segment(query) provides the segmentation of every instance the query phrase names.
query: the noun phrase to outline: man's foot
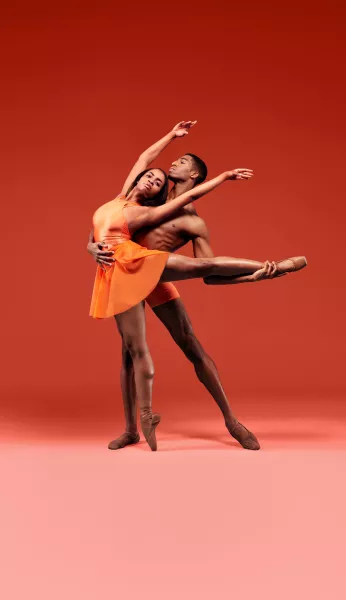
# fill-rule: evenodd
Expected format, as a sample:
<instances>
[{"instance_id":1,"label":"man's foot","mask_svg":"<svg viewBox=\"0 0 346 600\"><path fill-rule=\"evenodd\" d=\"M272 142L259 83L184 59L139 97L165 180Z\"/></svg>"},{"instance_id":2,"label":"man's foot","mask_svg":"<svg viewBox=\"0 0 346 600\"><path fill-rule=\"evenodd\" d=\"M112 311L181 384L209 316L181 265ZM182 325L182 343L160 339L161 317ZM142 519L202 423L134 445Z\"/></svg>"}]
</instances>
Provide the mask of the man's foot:
<instances>
[{"instance_id":1,"label":"man's foot","mask_svg":"<svg viewBox=\"0 0 346 600\"><path fill-rule=\"evenodd\" d=\"M302 269L307 266L307 261L306 257L302 256L293 257L276 262L277 270L277 276L279 276L291 272L297 271Z\"/></svg>"},{"instance_id":2,"label":"man's foot","mask_svg":"<svg viewBox=\"0 0 346 600\"><path fill-rule=\"evenodd\" d=\"M151 417L141 417L141 426L143 434L148 444L152 451L157 451L156 428L160 421L160 415L154 412Z\"/></svg>"},{"instance_id":3,"label":"man's foot","mask_svg":"<svg viewBox=\"0 0 346 600\"><path fill-rule=\"evenodd\" d=\"M123 448L127 446L128 445L132 445L137 443L140 441L140 437L138 432L134 433L126 432L116 439L112 441L108 444L108 448L111 450L115 450Z\"/></svg>"},{"instance_id":4,"label":"man's foot","mask_svg":"<svg viewBox=\"0 0 346 600\"><path fill-rule=\"evenodd\" d=\"M249 431L246 427L236 420L235 422L231 423L226 423L226 426L229 432L241 445L244 449L255 450L260 450L260 445L257 439L254 434Z\"/></svg>"}]
</instances>

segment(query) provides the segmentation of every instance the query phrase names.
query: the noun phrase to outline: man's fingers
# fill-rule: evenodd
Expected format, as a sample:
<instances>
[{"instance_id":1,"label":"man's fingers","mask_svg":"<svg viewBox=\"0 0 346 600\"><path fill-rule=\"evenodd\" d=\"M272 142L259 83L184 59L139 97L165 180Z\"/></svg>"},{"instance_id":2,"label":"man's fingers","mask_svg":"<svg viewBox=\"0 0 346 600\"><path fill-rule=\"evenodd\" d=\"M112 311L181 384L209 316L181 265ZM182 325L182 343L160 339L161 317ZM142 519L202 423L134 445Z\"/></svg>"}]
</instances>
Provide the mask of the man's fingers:
<instances>
[{"instance_id":1,"label":"man's fingers","mask_svg":"<svg viewBox=\"0 0 346 600\"><path fill-rule=\"evenodd\" d=\"M255 272L255 278L256 280L260 280L264 278L262 277L265 277L266 268L264 267Z\"/></svg>"},{"instance_id":2,"label":"man's fingers","mask_svg":"<svg viewBox=\"0 0 346 600\"><path fill-rule=\"evenodd\" d=\"M114 253L115 252L109 251L99 251L98 253L97 251L97 256L104 257L112 257Z\"/></svg>"},{"instance_id":3,"label":"man's fingers","mask_svg":"<svg viewBox=\"0 0 346 600\"><path fill-rule=\"evenodd\" d=\"M252 178L253 174L253 171L243 170L238 169L234 171L236 178L241 179L248 179Z\"/></svg>"}]
</instances>

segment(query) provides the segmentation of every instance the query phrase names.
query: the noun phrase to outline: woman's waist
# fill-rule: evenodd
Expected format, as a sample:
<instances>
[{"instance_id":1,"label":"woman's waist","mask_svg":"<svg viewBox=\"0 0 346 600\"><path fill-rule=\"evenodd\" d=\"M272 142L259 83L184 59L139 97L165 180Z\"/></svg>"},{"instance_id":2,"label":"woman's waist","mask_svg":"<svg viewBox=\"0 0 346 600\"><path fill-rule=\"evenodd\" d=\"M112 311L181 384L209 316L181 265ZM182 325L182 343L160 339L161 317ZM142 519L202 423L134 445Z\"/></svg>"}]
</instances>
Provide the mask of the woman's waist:
<instances>
[{"instance_id":1,"label":"woman's waist","mask_svg":"<svg viewBox=\"0 0 346 600\"><path fill-rule=\"evenodd\" d=\"M131 242L130 238L126 237L122 235L94 235L94 238L95 242L100 243L106 244L108 246L113 248L117 247L122 244L129 242Z\"/></svg>"}]
</instances>

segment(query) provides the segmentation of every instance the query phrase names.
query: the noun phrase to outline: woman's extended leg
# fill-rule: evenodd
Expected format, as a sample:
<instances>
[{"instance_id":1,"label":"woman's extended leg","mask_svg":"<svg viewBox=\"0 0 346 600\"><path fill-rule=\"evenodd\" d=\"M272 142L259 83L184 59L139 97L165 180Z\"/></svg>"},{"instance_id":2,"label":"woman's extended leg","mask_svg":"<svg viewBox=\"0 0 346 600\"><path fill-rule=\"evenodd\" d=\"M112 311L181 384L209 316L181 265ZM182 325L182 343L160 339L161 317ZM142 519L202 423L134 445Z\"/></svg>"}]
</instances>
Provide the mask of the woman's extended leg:
<instances>
[{"instance_id":1,"label":"woman's extended leg","mask_svg":"<svg viewBox=\"0 0 346 600\"><path fill-rule=\"evenodd\" d=\"M144 303L141 303L128 310L115 316L118 328L120 333L133 361L135 384L139 403L141 424L143 433L151 449L156 451L157 447L155 432L156 427L160 421L159 415L152 413L152 387L154 375L154 367L146 340L146 327L145 320Z\"/></svg>"},{"instance_id":2,"label":"woman's extended leg","mask_svg":"<svg viewBox=\"0 0 346 600\"><path fill-rule=\"evenodd\" d=\"M166 282L214 276L228 276L250 274L261 269L265 266L264 262L246 259L229 257L201 258L192 258L171 254L168 259L160 280ZM306 266L307 263L305 257L295 257L277 262L277 271L278 275L288 272L298 270Z\"/></svg>"}]
</instances>

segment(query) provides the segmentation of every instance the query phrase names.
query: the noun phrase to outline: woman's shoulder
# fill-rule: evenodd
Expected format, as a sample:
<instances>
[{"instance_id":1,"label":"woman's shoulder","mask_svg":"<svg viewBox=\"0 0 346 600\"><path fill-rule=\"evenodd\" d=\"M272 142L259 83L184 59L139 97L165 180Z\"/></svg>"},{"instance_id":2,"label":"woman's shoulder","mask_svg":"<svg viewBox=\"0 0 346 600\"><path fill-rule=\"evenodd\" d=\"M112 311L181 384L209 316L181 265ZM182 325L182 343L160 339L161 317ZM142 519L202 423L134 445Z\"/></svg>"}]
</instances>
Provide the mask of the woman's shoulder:
<instances>
[{"instance_id":1,"label":"woman's shoulder","mask_svg":"<svg viewBox=\"0 0 346 600\"><path fill-rule=\"evenodd\" d=\"M126 198L120 195L118 196L117 196L113 199L99 206L96 210L94 214L98 216L113 210L118 206L119 208L125 204L124 200L126 200Z\"/></svg>"}]
</instances>

